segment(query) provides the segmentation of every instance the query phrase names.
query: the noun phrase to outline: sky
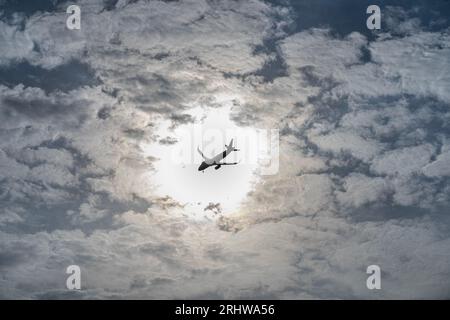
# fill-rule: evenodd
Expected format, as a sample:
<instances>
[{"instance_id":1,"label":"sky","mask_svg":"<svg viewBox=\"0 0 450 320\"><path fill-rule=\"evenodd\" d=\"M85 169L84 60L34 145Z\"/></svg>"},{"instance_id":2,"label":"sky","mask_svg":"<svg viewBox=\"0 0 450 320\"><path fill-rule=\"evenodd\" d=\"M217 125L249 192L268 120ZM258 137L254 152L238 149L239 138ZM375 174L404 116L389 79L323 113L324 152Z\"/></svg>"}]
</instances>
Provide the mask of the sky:
<instances>
[{"instance_id":1,"label":"sky","mask_svg":"<svg viewBox=\"0 0 450 320\"><path fill-rule=\"evenodd\" d=\"M84 0L76 1L0 1L0 299L450 299L450 52L450 1L361 1L357 0L321 1L202 1ZM226 158L239 164L198 172L197 167L203 159L197 152L198 147L209 157L222 151L232 137L238 151ZM255 160L250 150L262 151L261 139L246 139L260 133L272 133L276 145L270 163ZM371 3L381 7L381 30L368 30L366 9ZM68 30L66 8L75 3L81 10L81 30ZM81 290L68 290L66 268L76 264L81 270ZM381 268L381 290L369 290L366 284L370 264Z\"/></svg>"}]
</instances>

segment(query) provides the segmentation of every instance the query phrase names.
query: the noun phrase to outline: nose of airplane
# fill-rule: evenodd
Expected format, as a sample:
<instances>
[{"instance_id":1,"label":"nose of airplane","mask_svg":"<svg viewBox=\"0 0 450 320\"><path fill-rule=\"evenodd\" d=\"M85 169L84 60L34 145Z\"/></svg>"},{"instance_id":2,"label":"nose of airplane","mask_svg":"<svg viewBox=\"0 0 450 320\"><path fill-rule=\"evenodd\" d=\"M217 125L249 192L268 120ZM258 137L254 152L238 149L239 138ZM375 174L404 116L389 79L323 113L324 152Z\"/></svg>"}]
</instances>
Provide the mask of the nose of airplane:
<instances>
[{"instance_id":1,"label":"nose of airplane","mask_svg":"<svg viewBox=\"0 0 450 320\"><path fill-rule=\"evenodd\" d=\"M198 168L198 171L202 171L208 167L208 165L204 162L202 162Z\"/></svg>"}]
</instances>

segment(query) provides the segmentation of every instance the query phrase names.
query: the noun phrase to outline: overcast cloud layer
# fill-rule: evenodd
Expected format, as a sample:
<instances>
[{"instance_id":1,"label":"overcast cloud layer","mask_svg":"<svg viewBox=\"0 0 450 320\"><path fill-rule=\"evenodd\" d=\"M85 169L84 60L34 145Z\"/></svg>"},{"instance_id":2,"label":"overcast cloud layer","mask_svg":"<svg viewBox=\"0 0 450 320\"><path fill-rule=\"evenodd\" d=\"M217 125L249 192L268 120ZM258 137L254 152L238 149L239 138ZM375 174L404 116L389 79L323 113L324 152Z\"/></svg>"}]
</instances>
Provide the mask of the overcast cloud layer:
<instances>
[{"instance_id":1,"label":"overcast cloud layer","mask_svg":"<svg viewBox=\"0 0 450 320\"><path fill-rule=\"evenodd\" d=\"M42 1L42 8L32 2L19 5L0 0L0 298L163 298L268 298L283 299L450 298L450 54L449 3L444 1L382 1L382 29L375 33L365 29L365 1L342 1L342 6L319 7L326 1L267 2L261 1L85 1L76 1L82 12L81 31L65 29L67 3ZM141 144L176 142L157 134L161 122L170 121L173 127L195 121L185 112L194 105L217 109L217 96L227 95L234 101L230 117L238 126L280 129L280 169L277 175L260 177L236 212L221 214L219 205L211 203L216 218L203 220L189 219L180 202L153 193L155 182L147 177L157 159L143 155ZM82 270L82 291L68 291L65 286L67 265L78 264ZM373 263L382 269L382 290L366 289L366 268Z\"/></svg>"}]
</instances>

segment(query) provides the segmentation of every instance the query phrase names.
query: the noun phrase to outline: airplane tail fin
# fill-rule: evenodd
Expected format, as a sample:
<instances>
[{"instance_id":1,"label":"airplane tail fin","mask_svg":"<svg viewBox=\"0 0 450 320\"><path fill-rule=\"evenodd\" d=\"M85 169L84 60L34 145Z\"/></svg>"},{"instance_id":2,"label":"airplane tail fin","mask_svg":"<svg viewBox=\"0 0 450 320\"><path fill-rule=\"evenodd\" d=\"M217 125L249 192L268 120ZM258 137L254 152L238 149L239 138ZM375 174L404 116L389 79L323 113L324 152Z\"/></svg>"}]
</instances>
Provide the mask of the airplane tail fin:
<instances>
[{"instance_id":1,"label":"airplane tail fin","mask_svg":"<svg viewBox=\"0 0 450 320\"><path fill-rule=\"evenodd\" d=\"M226 148L229 149L234 149L232 150L236 151L238 150L234 148L233 145L233 139L231 139L229 145L225 145Z\"/></svg>"}]
</instances>

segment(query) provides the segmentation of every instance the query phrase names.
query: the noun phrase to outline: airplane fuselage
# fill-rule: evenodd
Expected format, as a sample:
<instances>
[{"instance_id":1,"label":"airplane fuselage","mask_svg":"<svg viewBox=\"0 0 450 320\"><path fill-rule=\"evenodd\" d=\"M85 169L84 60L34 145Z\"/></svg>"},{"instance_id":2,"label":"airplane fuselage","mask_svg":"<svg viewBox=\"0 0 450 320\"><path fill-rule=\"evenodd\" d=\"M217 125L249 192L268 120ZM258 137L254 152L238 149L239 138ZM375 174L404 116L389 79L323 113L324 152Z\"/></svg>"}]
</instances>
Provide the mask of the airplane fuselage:
<instances>
[{"instance_id":1,"label":"airplane fuselage","mask_svg":"<svg viewBox=\"0 0 450 320\"><path fill-rule=\"evenodd\" d=\"M233 148L227 148L226 150L212 158L207 161L203 161L198 168L198 171L202 171L206 169L211 166L216 166L216 170L220 168L221 167L220 162L222 160L233 151Z\"/></svg>"},{"instance_id":2,"label":"airplane fuselage","mask_svg":"<svg viewBox=\"0 0 450 320\"><path fill-rule=\"evenodd\" d=\"M238 162L229 163L223 162L223 158L224 159L233 151L240 151L234 147L233 144L233 140L232 138L230 142L228 145L224 145L226 149L212 158L209 158L204 155L198 147L197 150L204 160L200 165L198 168L198 171L203 171L209 167L211 166L215 166L216 171L217 170L222 167L220 166L232 165L236 165L237 163Z\"/></svg>"},{"instance_id":3,"label":"airplane fuselage","mask_svg":"<svg viewBox=\"0 0 450 320\"><path fill-rule=\"evenodd\" d=\"M209 158L204 155L198 147L197 150L204 160L200 165L198 168L198 171L203 171L209 167L211 166L215 166L216 171L217 170L222 167L220 166L232 165L236 165L237 163L238 162L229 163L223 162L223 159L229 155L232 151L240 151L234 147L233 144L233 139L231 139L230 143L227 145L225 145L225 150L212 158Z\"/></svg>"}]
</instances>

